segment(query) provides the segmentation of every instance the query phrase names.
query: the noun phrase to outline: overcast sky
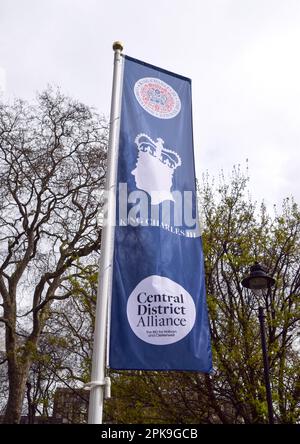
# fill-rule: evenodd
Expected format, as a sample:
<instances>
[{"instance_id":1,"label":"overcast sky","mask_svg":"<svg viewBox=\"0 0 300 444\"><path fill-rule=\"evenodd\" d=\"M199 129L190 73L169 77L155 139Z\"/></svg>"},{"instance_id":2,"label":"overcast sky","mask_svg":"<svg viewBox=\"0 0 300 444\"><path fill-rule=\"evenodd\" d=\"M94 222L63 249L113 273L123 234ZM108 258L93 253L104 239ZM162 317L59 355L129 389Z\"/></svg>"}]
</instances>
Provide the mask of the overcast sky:
<instances>
[{"instance_id":1,"label":"overcast sky","mask_svg":"<svg viewBox=\"0 0 300 444\"><path fill-rule=\"evenodd\" d=\"M125 54L192 78L193 93L194 133L197 177L206 171L216 176L222 168L227 176L235 164L241 164L243 169L249 159L250 190L254 199L265 200L268 205L279 204L284 197L293 195L300 202L299 178L300 172L300 0L105 0L0 0L0 85L7 98L20 97L32 101L37 93L50 84L60 85L64 92L94 107L101 113L109 116L113 58L112 43L116 40L123 41Z\"/></svg>"}]
</instances>

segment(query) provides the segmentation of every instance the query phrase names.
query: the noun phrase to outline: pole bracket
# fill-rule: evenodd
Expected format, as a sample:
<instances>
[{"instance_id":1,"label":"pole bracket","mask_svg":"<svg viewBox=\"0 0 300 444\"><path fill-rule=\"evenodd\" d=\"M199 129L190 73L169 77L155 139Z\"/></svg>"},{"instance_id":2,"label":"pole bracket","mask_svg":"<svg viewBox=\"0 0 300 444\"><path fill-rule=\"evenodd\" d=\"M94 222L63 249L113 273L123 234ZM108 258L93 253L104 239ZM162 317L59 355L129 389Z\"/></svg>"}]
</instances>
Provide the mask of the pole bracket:
<instances>
[{"instance_id":1,"label":"pole bracket","mask_svg":"<svg viewBox=\"0 0 300 444\"><path fill-rule=\"evenodd\" d=\"M103 387L104 389L104 395L105 399L109 399L111 396L111 381L110 377L107 376L102 380L91 381L85 384L84 383L83 389L88 390L90 390L96 387Z\"/></svg>"}]
</instances>

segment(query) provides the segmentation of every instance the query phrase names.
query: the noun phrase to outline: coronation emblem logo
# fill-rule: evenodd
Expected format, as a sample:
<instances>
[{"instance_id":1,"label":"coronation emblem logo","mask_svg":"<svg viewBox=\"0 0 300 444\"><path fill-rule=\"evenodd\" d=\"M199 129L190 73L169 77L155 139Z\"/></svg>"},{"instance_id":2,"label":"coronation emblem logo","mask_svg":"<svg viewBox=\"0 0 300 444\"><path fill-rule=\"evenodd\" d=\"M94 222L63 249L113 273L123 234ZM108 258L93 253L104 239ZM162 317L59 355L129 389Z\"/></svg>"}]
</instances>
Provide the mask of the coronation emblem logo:
<instances>
[{"instance_id":1,"label":"coronation emblem logo","mask_svg":"<svg viewBox=\"0 0 300 444\"><path fill-rule=\"evenodd\" d=\"M159 79L147 77L140 79L135 83L134 90L135 96L141 106L150 114L158 118L165 119L169 119L175 117L180 112L181 106L181 102L179 97L175 90L171 86Z\"/></svg>"}]
</instances>

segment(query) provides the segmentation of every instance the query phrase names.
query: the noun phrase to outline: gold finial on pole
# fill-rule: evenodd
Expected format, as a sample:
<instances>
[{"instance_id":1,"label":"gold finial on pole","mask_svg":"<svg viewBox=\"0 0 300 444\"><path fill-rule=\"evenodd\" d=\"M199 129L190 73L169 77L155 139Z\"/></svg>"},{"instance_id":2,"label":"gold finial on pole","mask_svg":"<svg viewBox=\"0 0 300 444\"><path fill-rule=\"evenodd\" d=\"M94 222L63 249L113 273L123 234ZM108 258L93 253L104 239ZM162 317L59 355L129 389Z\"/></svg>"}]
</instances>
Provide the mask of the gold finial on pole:
<instances>
[{"instance_id":1,"label":"gold finial on pole","mask_svg":"<svg viewBox=\"0 0 300 444\"><path fill-rule=\"evenodd\" d=\"M123 49L123 45L122 42L119 41L115 41L113 44L113 49L114 51L119 50L121 53Z\"/></svg>"}]
</instances>

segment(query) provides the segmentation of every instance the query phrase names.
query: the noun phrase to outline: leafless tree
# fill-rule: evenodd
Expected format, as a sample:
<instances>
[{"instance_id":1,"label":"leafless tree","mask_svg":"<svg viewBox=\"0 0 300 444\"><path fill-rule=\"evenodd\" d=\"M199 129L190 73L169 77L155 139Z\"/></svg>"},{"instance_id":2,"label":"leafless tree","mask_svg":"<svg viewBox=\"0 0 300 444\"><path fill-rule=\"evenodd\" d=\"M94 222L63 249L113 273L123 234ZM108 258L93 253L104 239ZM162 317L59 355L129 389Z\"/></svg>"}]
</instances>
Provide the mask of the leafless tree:
<instances>
[{"instance_id":1,"label":"leafless tree","mask_svg":"<svg viewBox=\"0 0 300 444\"><path fill-rule=\"evenodd\" d=\"M40 338L44 328L53 313L51 306L70 297L72 293L70 279L78 274L78 264L100 249L101 229L96 219L100 206L99 191L104 179L107 138L107 123L86 106L64 96L60 91L49 89L39 95L35 106L30 106L19 100L12 105L0 104L0 297L1 307L0 320L5 326L5 359L8 371L9 392L4 420L7 424L19 422L29 371L35 359Z\"/></svg>"}]
</instances>

